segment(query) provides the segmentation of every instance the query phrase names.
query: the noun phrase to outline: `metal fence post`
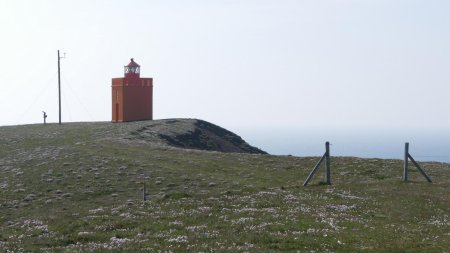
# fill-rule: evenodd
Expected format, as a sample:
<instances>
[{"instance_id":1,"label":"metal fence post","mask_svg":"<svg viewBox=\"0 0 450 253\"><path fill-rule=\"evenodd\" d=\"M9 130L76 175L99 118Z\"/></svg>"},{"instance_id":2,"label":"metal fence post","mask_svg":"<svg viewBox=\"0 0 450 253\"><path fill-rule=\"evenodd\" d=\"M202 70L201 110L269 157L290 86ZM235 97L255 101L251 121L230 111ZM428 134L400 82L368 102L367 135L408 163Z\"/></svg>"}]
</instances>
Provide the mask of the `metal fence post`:
<instances>
[{"instance_id":1,"label":"metal fence post","mask_svg":"<svg viewBox=\"0 0 450 253\"><path fill-rule=\"evenodd\" d=\"M403 177L403 181L407 181L408 179L408 163L409 147L409 143L407 142L405 143L404 158L404 164Z\"/></svg>"},{"instance_id":2,"label":"metal fence post","mask_svg":"<svg viewBox=\"0 0 450 253\"><path fill-rule=\"evenodd\" d=\"M144 203L147 199L146 196L147 198L146 189L145 180L143 183L143 199Z\"/></svg>"},{"instance_id":3,"label":"metal fence post","mask_svg":"<svg viewBox=\"0 0 450 253\"><path fill-rule=\"evenodd\" d=\"M331 185L331 178L330 161L330 145L328 141L327 140L325 147L326 145L326 183L329 185Z\"/></svg>"}]
</instances>

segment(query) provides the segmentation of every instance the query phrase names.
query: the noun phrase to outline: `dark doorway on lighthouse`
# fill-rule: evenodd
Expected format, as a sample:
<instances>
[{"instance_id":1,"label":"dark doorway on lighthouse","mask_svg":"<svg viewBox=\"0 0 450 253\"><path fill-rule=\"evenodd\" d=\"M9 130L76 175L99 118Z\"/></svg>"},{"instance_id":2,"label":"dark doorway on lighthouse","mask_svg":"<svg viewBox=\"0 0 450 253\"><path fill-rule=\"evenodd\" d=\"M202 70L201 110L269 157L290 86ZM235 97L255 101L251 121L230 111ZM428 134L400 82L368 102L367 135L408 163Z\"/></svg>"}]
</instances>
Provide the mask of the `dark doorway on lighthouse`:
<instances>
[{"instance_id":1,"label":"dark doorway on lighthouse","mask_svg":"<svg viewBox=\"0 0 450 253\"><path fill-rule=\"evenodd\" d=\"M116 118L115 116L115 122L118 122L119 116L119 105L120 104L116 103L116 107L115 114Z\"/></svg>"}]
</instances>

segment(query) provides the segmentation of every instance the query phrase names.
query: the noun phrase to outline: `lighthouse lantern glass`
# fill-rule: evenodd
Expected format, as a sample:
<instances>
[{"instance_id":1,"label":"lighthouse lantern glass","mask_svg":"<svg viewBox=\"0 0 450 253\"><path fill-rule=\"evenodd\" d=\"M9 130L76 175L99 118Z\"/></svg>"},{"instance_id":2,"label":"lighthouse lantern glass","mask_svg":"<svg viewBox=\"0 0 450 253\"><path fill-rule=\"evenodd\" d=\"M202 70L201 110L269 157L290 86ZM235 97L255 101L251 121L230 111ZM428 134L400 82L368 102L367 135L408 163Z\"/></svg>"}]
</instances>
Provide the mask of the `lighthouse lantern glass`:
<instances>
[{"instance_id":1,"label":"lighthouse lantern glass","mask_svg":"<svg viewBox=\"0 0 450 253\"><path fill-rule=\"evenodd\" d=\"M132 66L134 67L125 66L125 72L126 74L129 73L139 74L140 72L140 67L136 67Z\"/></svg>"}]
</instances>

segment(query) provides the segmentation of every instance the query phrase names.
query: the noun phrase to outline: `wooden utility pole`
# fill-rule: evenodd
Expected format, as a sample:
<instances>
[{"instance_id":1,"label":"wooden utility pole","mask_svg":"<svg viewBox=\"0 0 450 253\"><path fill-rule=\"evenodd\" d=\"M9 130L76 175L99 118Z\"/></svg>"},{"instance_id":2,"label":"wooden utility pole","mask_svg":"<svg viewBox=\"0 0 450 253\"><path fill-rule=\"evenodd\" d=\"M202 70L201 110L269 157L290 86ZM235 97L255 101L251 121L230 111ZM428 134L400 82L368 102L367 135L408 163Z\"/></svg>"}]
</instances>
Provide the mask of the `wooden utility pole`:
<instances>
[{"instance_id":1,"label":"wooden utility pole","mask_svg":"<svg viewBox=\"0 0 450 253\"><path fill-rule=\"evenodd\" d=\"M61 89L60 72L60 54L58 49L58 90L59 106L59 124L61 124Z\"/></svg>"},{"instance_id":2,"label":"wooden utility pole","mask_svg":"<svg viewBox=\"0 0 450 253\"><path fill-rule=\"evenodd\" d=\"M61 87L60 70L60 59L66 58L65 57L65 52L63 57L60 57L60 53L58 49L58 90L59 106L59 124L61 124Z\"/></svg>"}]
</instances>

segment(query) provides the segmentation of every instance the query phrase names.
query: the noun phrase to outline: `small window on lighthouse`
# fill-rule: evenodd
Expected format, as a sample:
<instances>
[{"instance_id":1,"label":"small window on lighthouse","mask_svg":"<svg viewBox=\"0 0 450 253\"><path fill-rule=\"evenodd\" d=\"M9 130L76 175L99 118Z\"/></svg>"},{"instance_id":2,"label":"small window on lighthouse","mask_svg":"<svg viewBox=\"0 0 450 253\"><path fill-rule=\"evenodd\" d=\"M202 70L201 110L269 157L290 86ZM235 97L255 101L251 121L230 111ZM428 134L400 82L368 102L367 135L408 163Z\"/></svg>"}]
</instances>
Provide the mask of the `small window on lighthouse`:
<instances>
[{"instance_id":1,"label":"small window on lighthouse","mask_svg":"<svg viewBox=\"0 0 450 253\"><path fill-rule=\"evenodd\" d=\"M139 72L139 67L131 67L130 70L131 74L132 73L138 74Z\"/></svg>"}]
</instances>

